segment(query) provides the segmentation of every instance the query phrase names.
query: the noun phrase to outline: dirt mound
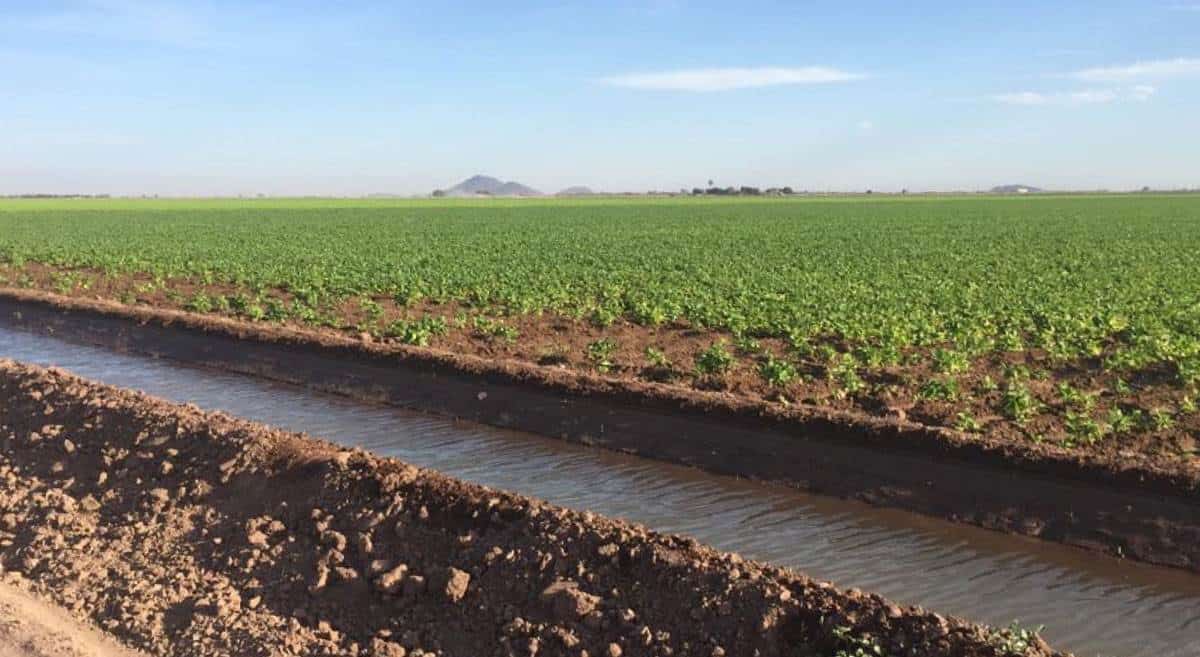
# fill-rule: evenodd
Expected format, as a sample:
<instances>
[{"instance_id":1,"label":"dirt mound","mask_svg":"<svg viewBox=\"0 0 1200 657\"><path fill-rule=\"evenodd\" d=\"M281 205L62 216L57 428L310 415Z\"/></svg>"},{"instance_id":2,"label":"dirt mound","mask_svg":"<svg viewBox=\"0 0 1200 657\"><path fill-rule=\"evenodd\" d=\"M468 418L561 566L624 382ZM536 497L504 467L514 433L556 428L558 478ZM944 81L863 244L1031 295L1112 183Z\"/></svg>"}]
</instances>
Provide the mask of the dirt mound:
<instances>
[{"instance_id":1,"label":"dirt mound","mask_svg":"<svg viewBox=\"0 0 1200 657\"><path fill-rule=\"evenodd\" d=\"M850 590L844 592L794 573L722 554L684 537L660 535L637 526L450 479L431 471L232 418L88 382L65 373L0 361L0 558L6 582L37 590L132 645L157 655L603 655L757 655L904 654L997 657L1020 642L1013 636ZM1026 655L1057 655L1037 639Z\"/></svg>"}]
</instances>

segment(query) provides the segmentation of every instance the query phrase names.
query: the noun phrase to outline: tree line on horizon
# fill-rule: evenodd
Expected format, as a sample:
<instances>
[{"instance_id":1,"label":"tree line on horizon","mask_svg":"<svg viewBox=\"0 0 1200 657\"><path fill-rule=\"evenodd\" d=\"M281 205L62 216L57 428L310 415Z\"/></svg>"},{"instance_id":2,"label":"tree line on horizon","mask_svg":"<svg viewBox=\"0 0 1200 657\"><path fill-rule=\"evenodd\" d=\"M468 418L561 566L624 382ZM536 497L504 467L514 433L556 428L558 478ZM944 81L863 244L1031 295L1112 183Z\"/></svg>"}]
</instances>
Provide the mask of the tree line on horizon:
<instances>
[{"instance_id":1,"label":"tree line on horizon","mask_svg":"<svg viewBox=\"0 0 1200 657\"><path fill-rule=\"evenodd\" d=\"M695 187L691 191L691 195L707 195L730 196L744 195L747 196L770 195L789 195L795 193L793 189L789 186L778 188L773 187L763 190L754 186L724 187L710 186L706 188Z\"/></svg>"}]
</instances>

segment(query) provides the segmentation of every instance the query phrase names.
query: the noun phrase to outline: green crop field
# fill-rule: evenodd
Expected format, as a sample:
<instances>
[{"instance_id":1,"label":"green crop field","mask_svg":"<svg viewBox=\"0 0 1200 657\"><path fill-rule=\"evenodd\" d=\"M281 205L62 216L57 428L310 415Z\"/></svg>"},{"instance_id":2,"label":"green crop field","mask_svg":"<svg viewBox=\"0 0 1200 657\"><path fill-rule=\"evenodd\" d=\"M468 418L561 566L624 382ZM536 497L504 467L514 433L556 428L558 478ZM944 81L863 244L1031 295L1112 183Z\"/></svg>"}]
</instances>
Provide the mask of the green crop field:
<instances>
[{"instance_id":1,"label":"green crop field","mask_svg":"<svg viewBox=\"0 0 1200 657\"><path fill-rule=\"evenodd\" d=\"M224 201L0 201L0 273L8 286L38 286L74 294L102 293L132 303L153 301L258 320L323 325L421 344L466 348L450 336L456 329L505 338L510 353L536 361L539 345L522 350L522 342L540 334L530 324L561 317L587 327L589 342L560 358L576 366L639 376L625 343L632 340L650 362L672 367L686 386L738 371L761 375L762 382L742 386L765 396L782 388L792 398L848 404L879 412L899 400L939 422L970 431L1006 428L1028 439L1091 445L1122 435L1176 435L1175 446L1186 453L1200 371L1200 195L1131 195L1104 196L757 199L628 199L483 201L228 200ZM655 338L671 331L689 337L693 357L657 353Z\"/></svg>"}]
</instances>

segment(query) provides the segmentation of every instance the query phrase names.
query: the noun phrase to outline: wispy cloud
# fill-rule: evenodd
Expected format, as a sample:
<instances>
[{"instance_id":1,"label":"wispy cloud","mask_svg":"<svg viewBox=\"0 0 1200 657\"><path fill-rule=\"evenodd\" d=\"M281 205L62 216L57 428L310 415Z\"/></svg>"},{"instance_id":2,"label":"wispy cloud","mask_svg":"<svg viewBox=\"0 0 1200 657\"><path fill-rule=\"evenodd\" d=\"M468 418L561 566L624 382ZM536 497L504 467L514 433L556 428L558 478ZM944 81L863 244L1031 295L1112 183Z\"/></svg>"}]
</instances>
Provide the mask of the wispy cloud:
<instances>
[{"instance_id":1,"label":"wispy cloud","mask_svg":"<svg viewBox=\"0 0 1200 657\"><path fill-rule=\"evenodd\" d=\"M1132 87L1044 93L1040 92L1026 91L993 95L989 99L1000 104L1022 106L1076 106L1106 104L1121 102L1146 102L1158 91L1155 87L1148 85L1138 85Z\"/></svg>"},{"instance_id":2,"label":"wispy cloud","mask_svg":"<svg viewBox=\"0 0 1200 657\"><path fill-rule=\"evenodd\" d=\"M1090 68L1071 73L1066 77L1095 82L1117 82L1144 79L1157 79L1200 76L1200 58L1176 58L1170 59L1138 62L1133 64L1118 66Z\"/></svg>"},{"instance_id":3,"label":"wispy cloud","mask_svg":"<svg viewBox=\"0 0 1200 657\"><path fill-rule=\"evenodd\" d=\"M740 68L711 68L625 74L603 78L603 82L610 85L635 89L701 92L710 92L774 86L820 84L850 81L864 78L866 76L832 68L811 66L795 68L775 67Z\"/></svg>"}]
</instances>

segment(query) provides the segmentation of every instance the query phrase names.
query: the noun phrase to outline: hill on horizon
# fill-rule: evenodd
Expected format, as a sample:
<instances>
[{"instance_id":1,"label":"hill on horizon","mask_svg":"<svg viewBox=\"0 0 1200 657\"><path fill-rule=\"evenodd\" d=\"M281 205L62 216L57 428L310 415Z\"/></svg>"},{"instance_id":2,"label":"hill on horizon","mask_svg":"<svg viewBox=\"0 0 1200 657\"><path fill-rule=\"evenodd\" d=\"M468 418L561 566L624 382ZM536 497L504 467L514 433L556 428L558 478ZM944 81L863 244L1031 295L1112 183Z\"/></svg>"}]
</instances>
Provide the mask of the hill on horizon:
<instances>
[{"instance_id":1,"label":"hill on horizon","mask_svg":"<svg viewBox=\"0 0 1200 657\"><path fill-rule=\"evenodd\" d=\"M514 181L505 182L493 177L480 174L471 177L446 190L444 195L451 196L469 196L483 194L498 196L541 196L542 192Z\"/></svg>"},{"instance_id":2,"label":"hill on horizon","mask_svg":"<svg viewBox=\"0 0 1200 657\"><path fill-rule=\"evenodd\" d=\"M993 193L1035 193L1044 191L1043 189L1029 185L1010 184L993 187L990 191Z\"/></svg>"},{"instance_id":3,"label":"hill on horizon","mask_svg":"<svg viewBox=\"0 0 1200 657\"><path fill-rule=\"evenodd\" d=\"M577 196L592 195L596 193L593 190L586 186L571 186L562 190L557 193L558 196Z\"/></svg>"}]
</instances>

